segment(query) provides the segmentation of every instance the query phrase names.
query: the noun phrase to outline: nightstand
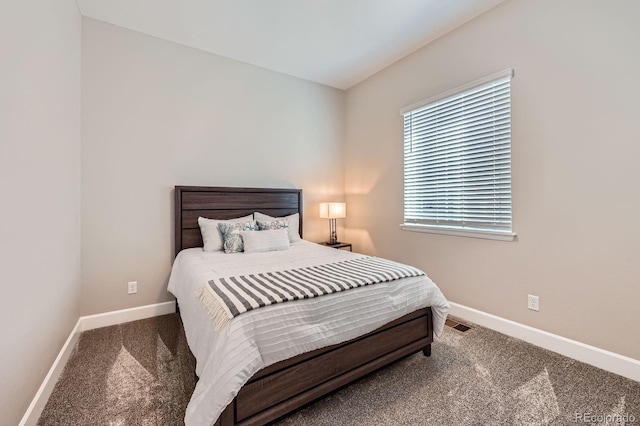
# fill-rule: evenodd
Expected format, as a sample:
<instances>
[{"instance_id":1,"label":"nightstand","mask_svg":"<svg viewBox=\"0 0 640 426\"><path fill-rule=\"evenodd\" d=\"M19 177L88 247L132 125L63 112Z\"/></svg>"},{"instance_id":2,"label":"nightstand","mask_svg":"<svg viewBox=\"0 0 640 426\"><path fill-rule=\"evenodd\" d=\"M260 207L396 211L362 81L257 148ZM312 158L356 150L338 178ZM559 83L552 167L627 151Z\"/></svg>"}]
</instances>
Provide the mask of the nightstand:
<instances>
[{"instance_id":1,"label":"nightstand","mask_svg":"<svg viewBox=\"0 0 640 426\"><path fill-rule=\"evenodd\" d=\"M351 250L352 252L352 244L350 243L342 242L338 242L333 244L326 242L324 242L320 244L337 249L348 248L350 252Z\"/></svg>"}]
</instances>

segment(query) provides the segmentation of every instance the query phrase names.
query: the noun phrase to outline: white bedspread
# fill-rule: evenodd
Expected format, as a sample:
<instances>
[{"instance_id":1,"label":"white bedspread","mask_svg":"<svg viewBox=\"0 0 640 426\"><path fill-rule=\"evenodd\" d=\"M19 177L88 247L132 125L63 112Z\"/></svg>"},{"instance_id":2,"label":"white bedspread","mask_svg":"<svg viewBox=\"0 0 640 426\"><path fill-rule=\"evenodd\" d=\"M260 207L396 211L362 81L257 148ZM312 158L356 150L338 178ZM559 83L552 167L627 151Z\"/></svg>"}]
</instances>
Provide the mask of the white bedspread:
<instances>
[{"instance_id":1,"label":"white bedspread","mask_svg":"<svg viewBox=\"0 0 640 426\"><path fill-rule=\"evenodd\" d=\"M205 252L200 248L183 250L175 260L167 289L177 297L188 343L197 361L196 369L199 379L186 411L185 425L212 425L246 382L259 370L269 365L315 349L343 342L367 333L406 314L428 306L432 307L434 331L438 336L441 332L450 306L437 286L426 276L406 278L315 298L277 304L254 310L236 317L223 330L215 331L213 323L196 295L198 289L214 278L318 265L324 263L356 258L364 256L303 241L291 245L290 250L275 252L226 254L222 252Z\"/></svg>"}]
</instances>

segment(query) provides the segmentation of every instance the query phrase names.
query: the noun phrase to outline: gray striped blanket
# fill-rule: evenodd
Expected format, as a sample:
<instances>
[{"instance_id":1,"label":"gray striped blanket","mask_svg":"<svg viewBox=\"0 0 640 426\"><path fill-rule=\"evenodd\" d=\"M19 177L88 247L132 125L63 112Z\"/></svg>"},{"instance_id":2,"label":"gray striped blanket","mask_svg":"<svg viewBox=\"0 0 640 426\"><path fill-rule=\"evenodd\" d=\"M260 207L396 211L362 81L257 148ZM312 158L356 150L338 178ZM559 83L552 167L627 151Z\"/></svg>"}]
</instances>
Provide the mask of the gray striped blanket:
<instances>
[{"instance_id":1,"label":"gray striped blanket","mask_svg":"<svg viewBox=\"0 0 640 426\"><path fill-rule=\"evenodd\" d=\"M403 278L424 275L421 270L392 261L374 257L365 257L309 267L213 279L200 289L199 294L200 299L219 330L233 318L248 311L277 303L312 298L378 283L391 281Z\"/></svg>"}]
</instances>

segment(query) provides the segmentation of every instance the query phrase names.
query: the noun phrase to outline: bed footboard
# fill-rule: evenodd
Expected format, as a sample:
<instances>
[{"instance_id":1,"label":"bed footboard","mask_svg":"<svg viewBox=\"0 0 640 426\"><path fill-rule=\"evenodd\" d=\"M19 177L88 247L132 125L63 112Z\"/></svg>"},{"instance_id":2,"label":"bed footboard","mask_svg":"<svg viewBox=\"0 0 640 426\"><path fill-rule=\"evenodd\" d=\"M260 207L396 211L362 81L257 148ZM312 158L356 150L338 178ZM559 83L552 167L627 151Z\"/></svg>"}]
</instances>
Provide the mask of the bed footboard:
<instances>
[{"instance_id":1,"label":"bed footboard","mask_svg":"<svg viewBox=\"0 0 640 426\"><path fill-rule=\"evenodd\" d=\"M331 393L379 369L422 350L425 356L429 356L433 339L432 315L429 307L404 316L368 334L346 342L300 355L265 368L256 373L252 378L239 392L237 396L224 411L216 423L217 426L244 425L262 425L282 417Z\"/></svg>"}]
</instances>

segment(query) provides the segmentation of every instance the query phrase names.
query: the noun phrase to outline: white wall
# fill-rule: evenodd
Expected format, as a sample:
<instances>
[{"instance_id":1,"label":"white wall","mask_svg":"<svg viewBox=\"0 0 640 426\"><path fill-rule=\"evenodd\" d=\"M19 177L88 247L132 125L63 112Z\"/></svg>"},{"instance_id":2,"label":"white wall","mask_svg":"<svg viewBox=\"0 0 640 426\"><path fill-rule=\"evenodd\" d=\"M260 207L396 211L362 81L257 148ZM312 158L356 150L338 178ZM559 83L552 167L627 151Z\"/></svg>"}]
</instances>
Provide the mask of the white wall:
<instances>
[{"instance_id":1,"label":"white wall","mask_svg":"<svg viewBox=\"0 0 640 426\"><path fill-rule=\"evenodd\" d=\"M344 124L344 92L89 19L83 18L82 100L83 104L82 138L82 315L171 300L166 288L172 260L173 228L173 186L178 185L244 186L255 187L295 187L304 189L305 238L315 240L327 239L328 223L318 218L318 202L342 199L344 184L343 142ZM126 282L138 280L138 295L126 295Z\"/></svg>"},{"instance_id":2,"label":"white wall","mask_svg":"<svg viewBox=\"0 0 640 426\"><path fill-rule=\"evenodd\" d=\"M0 316L2 327L2 349L0 353L0 423L10 425L17 424L24 413L79 316L78 304L80 292L80 72L81 20L75 1L15 1L3 1L0 10L0 179L3 185L2 206L0 210L0 270L2 274L3 301Z\"/></svg>"},{"instance_id":3,"label":"white wall","mask_svg":"<svg viewBox=\"0 0 640 426\"><path fill-rule=\"evenodd\" d=\"M606 2L595 0L510 0L382 71L347 92L347 115L345 187L349 210L347 238L355 243L355 249L396 259L424 268L452 301L640 360L640 346L634 337L640 326L638 307L640 295L640 228L637 217L640 209L640 168L637 163L640 156L640 55L638 50L640 2L629 0ZM511 66L517 74L512 81L512 154L514 231L518 233L518 241L513 243L401 231L398 226L402 221L402 125L400 108ZM540 312L529 311L526 307L527 293L540 295Z\"/></svg>"}]
</instances>

